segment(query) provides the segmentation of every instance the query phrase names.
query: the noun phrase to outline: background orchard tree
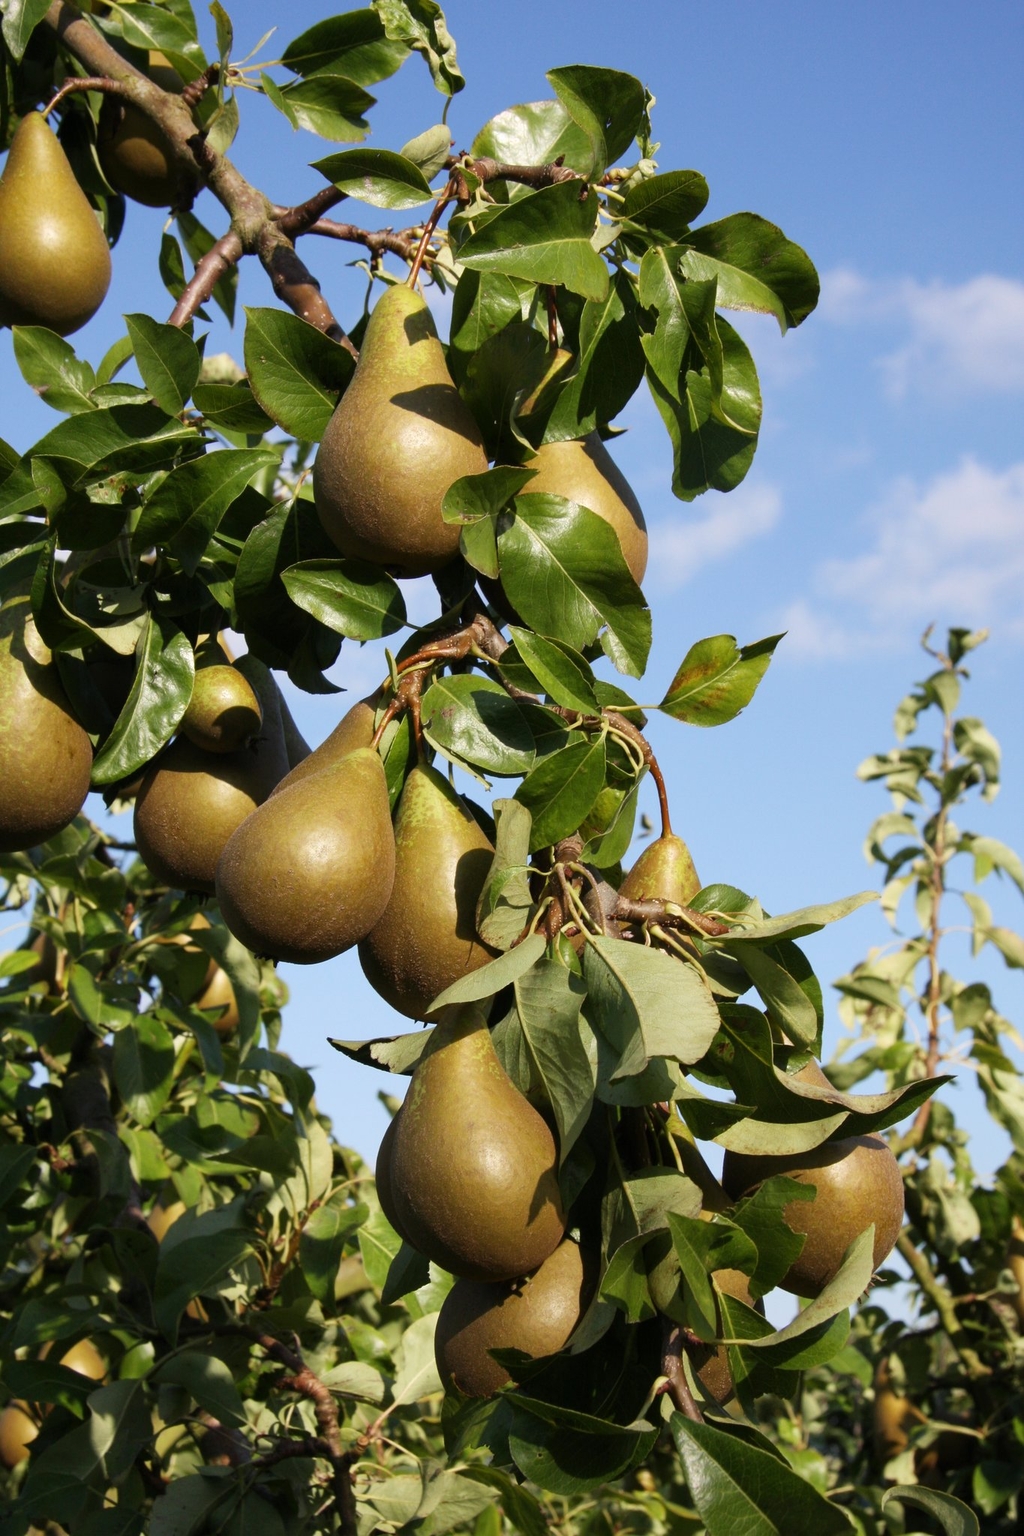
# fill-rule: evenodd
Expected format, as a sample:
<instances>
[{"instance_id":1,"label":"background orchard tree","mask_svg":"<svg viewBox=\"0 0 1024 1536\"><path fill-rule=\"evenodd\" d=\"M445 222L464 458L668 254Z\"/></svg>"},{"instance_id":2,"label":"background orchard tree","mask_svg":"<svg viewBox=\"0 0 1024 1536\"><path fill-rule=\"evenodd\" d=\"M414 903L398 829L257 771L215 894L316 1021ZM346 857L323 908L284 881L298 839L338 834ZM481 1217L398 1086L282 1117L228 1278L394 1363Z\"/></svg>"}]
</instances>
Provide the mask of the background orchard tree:
<instances>
[{"instance_id":1,"label":"background orchard tree","mask_svg":"<svg viewBox=\"0 0 1024 1536\"><path fill-rule=\"evenodd\" d=\"M51 1522L81 1533L319 1530L586 1529L609 1521L726 1533L755 1506L763 1530L899 1529L876 1481L853 1487L774 1412L849 1348L850 1311L897 1234L903 1191L881 1131L914 1113L914 1147L925 1148L940 1037L881 1093L851 1096L821 1074L822 990L797 942L870 898L850 897L775 917L733 885L702 885L671 822L668 788L642 729L651 708L701 727L726 723L751 701L778 640L695 639L653 706L594 668L641 678L651 645L642 514L604 447L615 417L645 380L672 441L677 496L736 487L755 452L761 400L752 356L719 309L758 309L790 328L814 310L818 281L806 253L754 213L696 226L709 192L699 172L658 167L645 86L619 71L576 65L550 70L551 101L499 111L458 154L443 118L398 150L338 150L316 162L328 185L300 207L276 208L228 160L241 84L257 85L284 116L336 142L361 140L373 86L419 53L448 101L464 84L442 12L426 0L388 0L316 23L270 63L234 62L230 18L215 7L218 59L204 57L188 3L75 6L11 0L3 7L3 135L11 146L0 194L0 308L26 382L67 418L22 455L4 448L0 497L2 855L8 907L31 912L30 939L5 960L2 1140L5 1536ZM431 1027L338 1047L359 1059L415 1078L375 1184L315 1112L311 1078L278 1049L283 992L270 960L319 960L359 941L366 973L398 1011ZM103 300L109 270L93 224L116 243L128 196L175 212L156 257L175 304L168 321L128 314L125 336L94 368L65 340ZM439 615L388 655L388 678L312 755L288 717L272 671L322 693L343 642L386 638L408 626L401 577L433 574ZM364 251L371 312L342 327L295 248L311 232ZM237 263L255 255L281 304L246 312L243 370L204 355L203 304L233 312ZM135 807L136 849L78 815L90 786ZM624 876L640 784L649 771L660 794L661 834ZM405 231L368 231L329 217L343 198L419 215ZM520 782L487 811L457 794L445 771ZM945 1491L908 1492L950 1530L972 1530L970 1514ZM558 1328L520 1331L548 1282L558 1264ZM775 1330L758 1302L781 1283L809 1303ZM417 284L454 291L446 352ZM190 211L200 184L224 207L226 229L207 231ZM995 1370L978 1341L950 1338L971 1381ZM834 1196L812 1188L864 1155L867 1171ZM488 1179L503 1158L520 1179L498 1206ZM697 1144L727 1149L723 1189ZM235 665L215 637L230 628L248 649ZM975 770L984 737L951 739ZM984 1473L984 1499L998 1505L1006 1473ZM1012 1092L989 1059L995 1103Z\"/></svg>"}]
</instances>

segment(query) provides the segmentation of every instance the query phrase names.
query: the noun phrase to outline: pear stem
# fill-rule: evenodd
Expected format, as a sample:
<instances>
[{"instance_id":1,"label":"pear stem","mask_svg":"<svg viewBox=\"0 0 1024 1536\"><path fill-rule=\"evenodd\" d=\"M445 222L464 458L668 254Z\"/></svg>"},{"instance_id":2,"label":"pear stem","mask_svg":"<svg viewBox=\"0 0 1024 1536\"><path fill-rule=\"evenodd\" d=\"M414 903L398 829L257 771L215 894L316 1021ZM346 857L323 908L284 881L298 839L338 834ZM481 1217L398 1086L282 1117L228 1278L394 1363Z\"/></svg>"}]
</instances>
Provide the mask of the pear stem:
<instances>
[{"instance_id":1,"label":"pear stem","mask_svg":"<svg viewBox=\"0 0 1024 1536\"><path fill-rule=\"evenodd\" d=\"M413 258L412 265L407 280L407 286L413 288L417 282L429 243L442 213L457 191L457 183L454 178L450 178L443 193L436 203L427 221Z\"/></svg>"},{"instance_id":2,"label":"pear stem","mask_svg":"<svg viewBox=\"0 0 1024 1536\"><path fill-rule=\"evenodd\" d=\"M123 83L104 76L70 77L66 79L45 108L42 115L47 118L66 97L74 93L94 91L126 97L128 93Z\"/></svg>"}]
</instances>

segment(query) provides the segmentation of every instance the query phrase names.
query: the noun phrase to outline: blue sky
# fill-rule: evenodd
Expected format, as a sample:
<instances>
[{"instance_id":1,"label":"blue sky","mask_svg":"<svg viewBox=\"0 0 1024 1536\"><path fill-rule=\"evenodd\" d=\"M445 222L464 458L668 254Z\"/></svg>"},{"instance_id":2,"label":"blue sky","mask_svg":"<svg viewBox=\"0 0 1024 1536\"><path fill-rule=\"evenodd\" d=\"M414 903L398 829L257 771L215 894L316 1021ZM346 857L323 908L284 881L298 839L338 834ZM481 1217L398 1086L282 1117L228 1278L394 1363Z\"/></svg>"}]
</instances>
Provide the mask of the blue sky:
<instances>
[{"instance_id":1,"label":"blue sky","mask_svg":"<svg viewBox=\"0 0 1024 1536\"><path fill-rule=\"evenodd\" d=\"M770 320L741 320L761 373L766 417L755 465L741 489L684 505L671 498L669 444L644 392L623 412L617 457L644 505L653 540L648 591L657 640L642 698L656 699L692 640L727 630L744 642L787 630L759 696L738 721L712 732L656 720L651 735L668 779L676 829L689 839L704 881L726 880L753 892L775 913L872 885L860 843L888 796L854 779L857 762L890 744L893 705L924 672L916 641L927 623L990 625L993 639L977 655L965 707L983 718L1004 745L1007 787L966 825L1024 846L1024 610L1024 241L1024 96L1024 11L1010 2L832 5L725 0L714 6L651 0L641 8L520 0L514 8L454 0L445 8L468 84L448 117L460 149L494 111L549 94L544 69L575 62L611 65L638 74L658 98L654 118L662 168L695 167L710 181L709 219L752 208L806 247L823 276L822 304L800 330L781 338ZM316 1072L319 1099L343 1138L371 1157L387 1120L374 1095L395 1081L345 1062L324 1045L325 1036L363 1037L400 1028L347 955L312 971L285 967L294 1001L286 1016L285 1047ZM242 130L232 157L277 202L296 203L323 184L307 164L327 152L322 140L292 131L264 100L241 93ZM132 205L115 257L112 296L74 344L94 362L123 331L120 313L171 309L155 268L162 214ZM416 59L380 88L370 143L395 148L439 119L441 100ZM890 935L876 906L807 942L810 958L826 984ZM260 55L271 59L328 5L251 3L235 8L237 59L286 15L289 19ZM8 333L0 332L5 438L24 450L55 418L19 381ZM302 250L343 322L361 311L364 277L348 268L352 249L309 239ZM1021 1020L1022 974L971 962L964 952L949 961L954 974L991 980L1004 1013ZM346 647L333 677L358 697L383 674L379 649ZM294 695L292 705L312 744L326 737L348 699ZM1005 1138L983 1131L968 1073L952 1097L978 1127L977 1164L991 1170L1006 1153ZM1021 927L1020 899L990 879L985 892L1003 922ZM242 302L272 303L263 273L250 262L242 269ZM241 353L241 336L217 320L208 350ZM219 234L222 210L204 193L195 211ZM342 214L370 225L386 221L353 203ZM832 1006L826 1039L828 1056L841 1032Z\"/></svg>"}]
</instances>

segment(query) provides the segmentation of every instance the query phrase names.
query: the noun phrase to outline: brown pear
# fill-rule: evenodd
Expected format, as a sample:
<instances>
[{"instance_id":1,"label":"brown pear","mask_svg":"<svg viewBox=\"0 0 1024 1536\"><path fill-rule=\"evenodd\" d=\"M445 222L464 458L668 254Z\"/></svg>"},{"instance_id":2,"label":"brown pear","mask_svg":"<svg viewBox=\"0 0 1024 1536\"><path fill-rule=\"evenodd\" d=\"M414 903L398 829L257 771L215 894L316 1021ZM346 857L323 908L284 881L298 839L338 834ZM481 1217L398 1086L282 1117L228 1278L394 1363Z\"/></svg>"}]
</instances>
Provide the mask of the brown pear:
<instances>
[{"instance_id":1,"label":"brown pear","mask_svg":"<svg viewBox=\"0 0 1024 1536\"><path fill-rule=\"evenodd\" d=\"M389 902L395 875L395 843L383 763L375 750L362 747L283 789L239 826L226 844L217 867L216 892L226 924L238 938L258 955L300 963L319 963L351 947L371 930Z\"/></svg>"},{"instance_id":2,"label":"brown pear","mask_svg":"<svg viewBox=\"0 0 1024 1536\"><path fill-rule=\"evenodd\" d=\"M728 1358L728 1348L723 1344L697 1345L690 1356L695 1372L705 1389L722 1404L729 1402L734 1394L734 1382ZM712 1277L718 1291L741 1301L752 1308L755 1304L749 1288L749 1278L742 1271L726 1268L713 1271Z\"/></svg>"},{"instance_id":3,"label":"brown pear","mask_svg":"<svg viewBox=\"0 0 1024 1536\"><path fill-rule=\"evenodd\" d=\"M33 111L23 116L10 147L0 184L0 325L40 325L65 336L79 329L97 312L108 290L112 270L108 243L95 214L78 183L61 146L39 113Z\"/></svg>"},{"instance_id":4,"label":"brown pear","mask_svg":"<svg viewBox=\"0 0 1024 1536\"><path fill-rule=\"evenodd\" d=\"M336 762L354 750L369 747L374 733L376 693L352 706L322 744L312 751L307 748L306 754L293 764L290 771L277 787L276 793Z\"/></svg>"},{"instance_id":5,"label":"brown pear","mask_svg":"<svg viewBox=\"0 0 1024 1536\"><path fill-rule=\"evenodd\" d=\"M155 876L174 888L213 894L217 862L231 834L267 798L288 769L276 689L267 670L255 668L250 671L263 714L262 733L252 746L232 753L208 754L180 735L150 766L136 797L134 830L141 857Z\"/></svg>"},{"instance_id":6,"label":"brown pear","mask_svg":"<svg viewBox=\"0 0 1024 1536\"><path fill-rule=\"evenodd\" d=\"M201 666L196 672L192 694L180 727L183 734L196 746L207 752L220 753L234 752L249 745L257 736L262 725L262 711L259 700L251 684L234 665L215 665Z\"/></svg>"},{"instance_id":7,"label":"brown pear","mask_svg":"<svg viewBox=\"0 0 1024 1536\"><path fill-rule=\"evenodd\" d=\"M80 811L88 792L92 763L92 748L88 735L75 718L49 650L37 633L27 595L10 598L0 610L0 846L0 853L29 849L61 832Z\"/></svg>"},{"instance_id":8,"label":"brown pear","mask_svg":"<svg viewBox=\"0 0 1024 1536\"><path fill-rule=\"evenodd\" d=\"M553 1252L563 1236L565 1224L557 1176L557 1152L548 1124L512 1083L498 1060L483 1013L475 1006L446 1009L427 1054L417 1065L395 1132L389 1164L390 1197L402 1232L421 1253L459 1277L489 1281L509 1280L533 1272Z\"/></svg>"},{"instance_id":9,"label":"brown pear","mask_svg":"<svg viewBox=\"0 0 1024 1536\"><path fill-rule=\"evenodd\" d=\"M30 1456L30 1445L38 1436L39 1428L31 1413L30 1405L22 1399L11 1399L0 1413L0 1465L12 1469Z\"/></svg>"},{"instance_id":10,"label":"brown pear","mask_svg":"<svg viewBox=\"0 0 1024 1536\"><path fill-rule=\"evenodd\" d=\"M380 1205L389 1223L402 1239L406 1240L404 1232L400 1228L392 1192L391 1177L391 1160L394 1143L402 1111L400 1109L390 1122L383 1136L378 1150L374 1175L377 1194Z\"/></svg>"},{"instance_id":11,"label":"brown pear","mask_svg":"<svg viewBox=\"0 0 1024 1536\"><path fill-rule=\"evenodd\" d=\"M445 1391L456 1389L467 1397L490 1397L515 1378L489 1352L495 1349L517 1349L535 1360L555 1354L565 1346L578 1323L593 1291L593 1267L572 1239L565 1239L534 1273L520 1280L494 1284L460 1278L449 1292L439 1312L435 1334L435 1360Z\"/></svg>"},{"instance_id":12,"label":"brown pear","mask_svg":"<svg viewBox=\"0 0 1024 1536\"><path fill-rule=\"evenodd\" d=\"M479 430L451 380L432 316L421 294L401 284L387 289L375 306L365 332L356 370L328 425L315 462L313 479L316 507L325 530L342 554L380 564L400 576L413 577L436 571L449 562L458 550L460 528L443 520L440 504L452 482L464 476L485 472L487 461Z\"/></svg>"},{"instance_id":13,"label":"brown pear","mask_svg":"<svg viewBox=\"0 0 1024 1536\"><path fill-rule=\"evenodd\" d=\"M173 149L162 129L137 105L118 96L105 94L98 123L97 150L104 176L113 188L147 207L174 207L182 191ZM173 94L181 94L183 81L162 53L150 51L147 72L149 78L163 90Z\"/></svg>"},{"instance_id":14,"label":"brown pear","mask_svg":"<svg viewBox=\"0 0 1024 1536\"><path fill-rule=\"evenodd\" d=\"M643 512L632 489L596 430L582 439L545 443L525 465L536 473L524 488L524 492L556 494L576 502L589 509L612 527L618 538L626 564L638 585L643 581L648 559L648 537Z\"/></svg>"},{"instance_id":15,"label":"brown pear","mask_svg":"<svg viewBox=\"0 0 1024 1536\"><path fill-rule=\"evenodd\" d=\"M752 1192L767 1178L780 1174L816 1188L814 1201L791 1201L783 1210L784 1219L793 1231L807 1234L803 1250L780 1283L783 1288L801 1297L816 1298L838 1271L848 1246L873 1222L875 1227L872 1267L877 1268L893 1248L902 1224L904 1209L903 1181L898 1163L884 1139L875 1133L828 1142L808 1152L778 1157L748 1155L726 1151L721 1181L734 1200Z\"/></svg>"},{"instance_id":16,"label":"brown pear","mask_svg":"<svg viewBox=\"0 0 1024 1536\"><path fill-rule=\"evenodd\" d=\"M887 1358L883 1358L876 1368L873 1385L872 1420L873 1441L876 1456L883 1464L905 1450L909 1442L910 1430L917 1424L927 1422L925 1416L906 1395L896 1390Z\"/></svg>"},{"instance_id":17,"label":"brown pear","mask_svg":"<svg viewBox=\"0 0 1024 1536\"><path fill-rule=\"evenodd\" d=\"M682 839L669 831L658 838L644 849L625 877L620 888L620 895L634 901L666 901L687 907L701 887L688 846Z\"/></svg>"},{"instance_id":18,"label":"brown pear","mask_svg":"<svg viewBox=\"0 0 1024 1536\"><path fill-rule=\"evenodd\" d=\"M435 768L420 764L411 771L399 800L395 822L396 865L394 886L387 907L359 947L360 962L370 984L398 1011L411 1018L430 1019L432 1002L456 980L490 961L494 953L477 938L475 913L479 895L493 859L493 845L453 788Z\"/></svg>"}]
</instances>

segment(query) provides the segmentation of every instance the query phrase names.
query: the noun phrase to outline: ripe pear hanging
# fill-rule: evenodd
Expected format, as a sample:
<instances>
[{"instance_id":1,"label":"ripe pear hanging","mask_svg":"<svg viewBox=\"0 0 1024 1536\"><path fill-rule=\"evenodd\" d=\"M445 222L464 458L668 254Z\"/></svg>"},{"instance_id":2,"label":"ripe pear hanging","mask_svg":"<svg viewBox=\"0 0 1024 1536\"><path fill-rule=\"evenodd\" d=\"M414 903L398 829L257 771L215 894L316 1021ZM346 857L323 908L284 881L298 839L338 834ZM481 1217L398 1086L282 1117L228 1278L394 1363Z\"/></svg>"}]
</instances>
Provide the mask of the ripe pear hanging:
<instances>
[{"instance_id":1,"label":"ripe pear hanging","mask_svg":"<svg viewBox=\"0 0 1024 1536\"><path fill-rule=\"evenodd\" d=\"M97 149L101 166L108 181L116 190L146 206L167 208L175 205L180 193L178 171L173 149L161 128L137 105L108 93L103 100L98 124ZM151 80L165 91L179 95L184 83L163 53L150 51L147 72Z\"/></svg>"},{"instance_id":2,"label":"ripe pear hanging","mask_svg":"<svg viewBox=\"0 0 1024 1536\"><path fill-rule=\"evenodd\" d=\"M588 508L612 527L618 538L626 564L638 586L642 581L647 567L648 539L643 511L631 487L596 430L583 439L544 443L526 466L536 473L524 488L524 492L557 494Z\"/></svg>"},{"instance_id":3,"label":"ripe pear hanging","mask_svg":"<svg viewBox=\"0 0 1024 1536\"><path fill-rule=\"evenodd\" d=\"M384 767L376 750L365 747L347 754L317 773L308 774L273 796L238 827L225 846L216 870L216 892L226 924L239 939L258 955L299 963L316 964L350 948L371 929L388 902L394 881L395 847Z\"/></svg>"},{"instance_id":4,"label":"ripe pear hanging","mask_svg":"<svg viewBox=\"0 0 1024 1536\"><path fill-rule=\"evenodd\" d=\"M620 895L634 901L650 900L675 903L680 906L688 906L701 887L688 846L682 838L667 831L644 849L624 879L620 888Z\"/></svg>"},{"instance_id":5,"label":"ripe pear hanging","mask_svg":"<svg viewBox=\"0 0 1024 1536\"><path fill-rule=\"evenodd\" d=\"M94 212L76 180L63 149L39 112L30 112L22 120L12 141L0 183L0 325L42 325L64 336L78 330L96 313L106 294L111 278L111 260L107 241Z\"/></svg>"},{"instance_id":6,"label":"ripe pear hanging","mask_svg":"<svg viewBox=\"0 0 1024 1536\"><path fill-rule=\"evenodd\" d=\"M411 771L402 792L395 820L395 881L389 902L359 947L360 962L369 982L396 1010L412 1018L429 1018L432 1001L463 975L487 963L494 955L476 936L476 906L494 854L491 843L449 782L433 767L419 765Z\"/></svg>"},{"instance_id":7,"label":"ripe pear hanging","mask_svg":"<svg viewBox=\"0 0 1024 1536\"><path fill-rule=\"evenodd\" d=\"M459 1277L490 1281L509 1280L536 1270L561 1242L565 1225L558 1182L555 1140L545 1121L513 1084L498 1060L483 1012L474 1006L446 1009L427 1054L417 1066L394 1131L387 1168L388 1194L400 1230L421 1253Z\"/></svg>"},{"instance_id":8,"label":"ripe pear hanging","mask_svg":"<svg viewBox=\"0 0 1024 1536\"><path fill-rule=\"evenodd\" d=\"M89 788L93 754L90 738L74 716L50 652L36 630L28 596L11 597L0 610L0 852L10 852L28 849L60 833L80 812Z\"/></svg>"},{"instance_id":9,"label":"ripe pear hanging","mask_svg":"<svg viewBox=\"0 0 1024 1536\"><path fill-rule=\"evenodd\" d=\"M485 472L487 461L478 427L451 380L430 311L421 295L406 286L394 286L379 299L367 326L355 374L328 425L314 467L314 497L322 525L342 554L379 564L406 578L430 573L446 565L458 550L460 529L443 521L440 503L451 484L462 476Z\"/></svg>"}]
</instances>

